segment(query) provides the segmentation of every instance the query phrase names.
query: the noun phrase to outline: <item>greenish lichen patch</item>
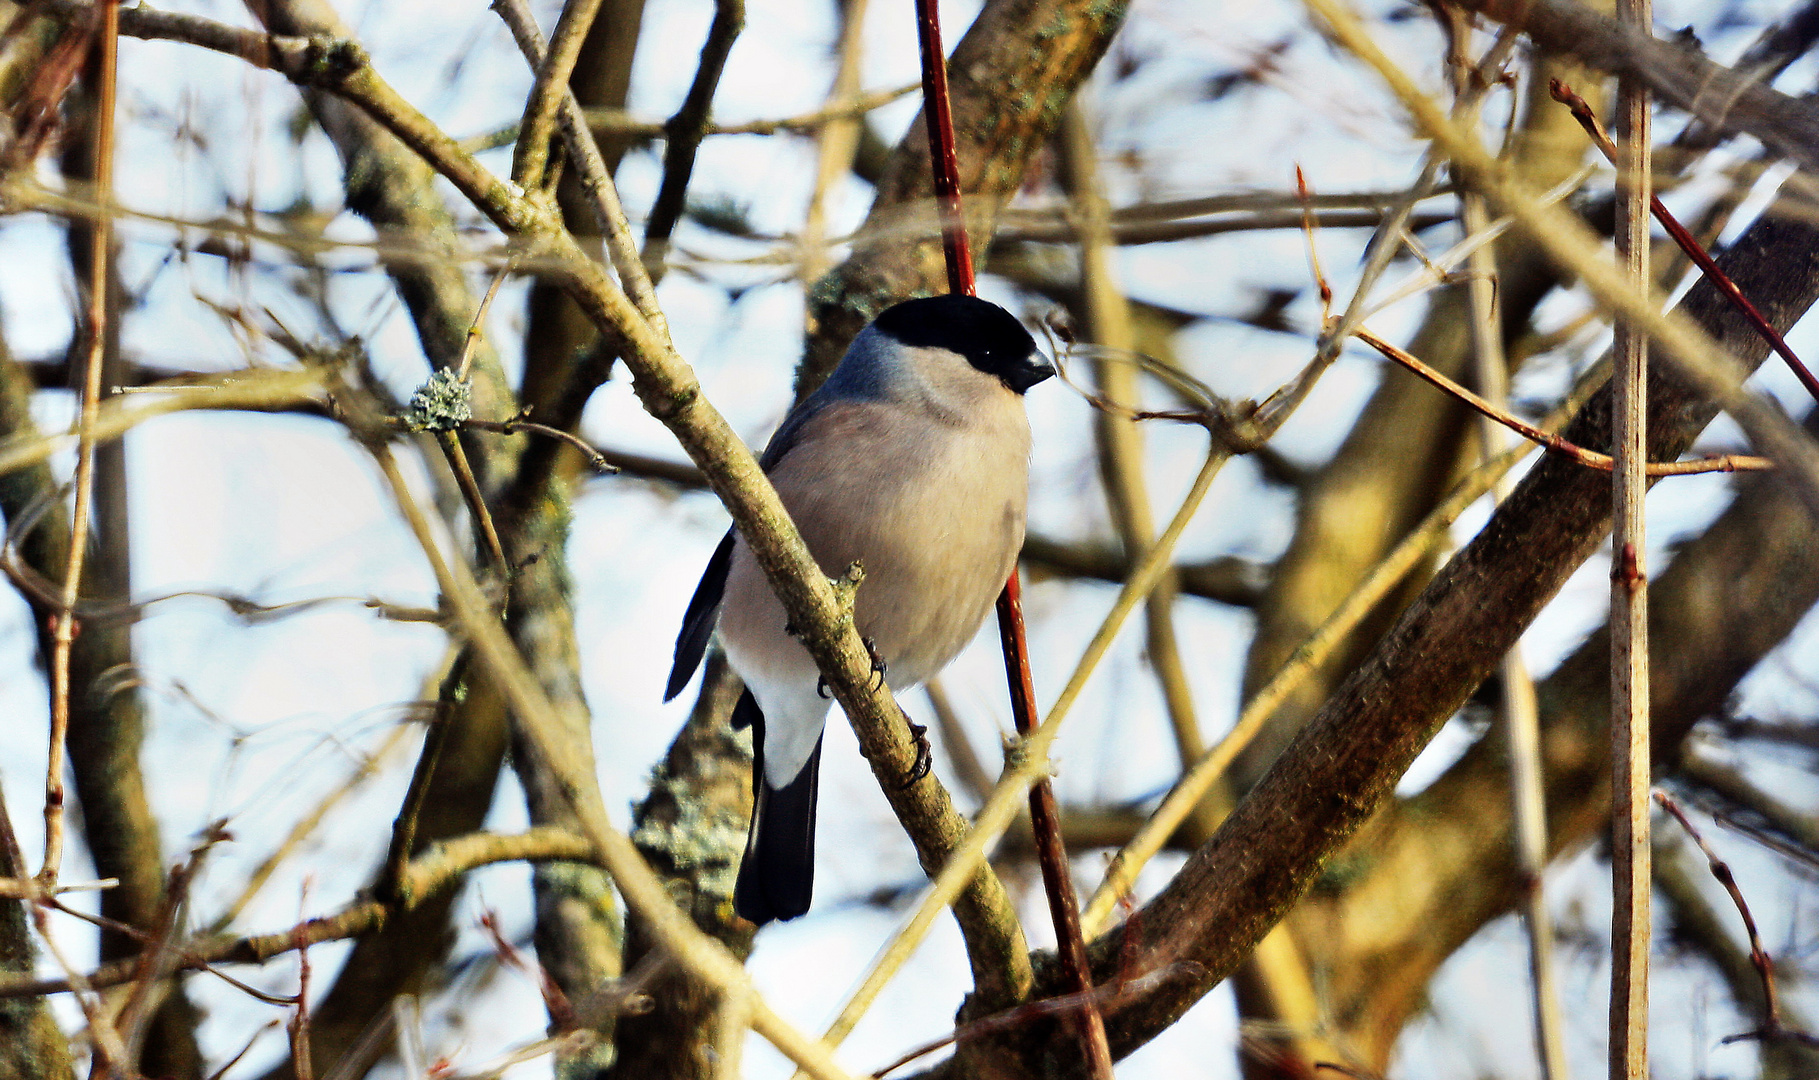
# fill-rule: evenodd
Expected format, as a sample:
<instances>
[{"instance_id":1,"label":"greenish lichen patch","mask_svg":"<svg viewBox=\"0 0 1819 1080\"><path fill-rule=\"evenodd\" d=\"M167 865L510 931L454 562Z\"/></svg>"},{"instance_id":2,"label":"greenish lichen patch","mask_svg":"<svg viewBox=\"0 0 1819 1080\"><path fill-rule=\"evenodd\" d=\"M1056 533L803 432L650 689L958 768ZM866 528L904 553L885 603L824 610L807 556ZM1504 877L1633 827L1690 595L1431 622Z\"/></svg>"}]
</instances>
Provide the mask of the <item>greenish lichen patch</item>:
<instances>
[{"instance_id":1,"label":"greenish lichen patch","mask_svg":"<svg viewBox=\"0 0 1819 1080\"><path fill-rule=\"evenodd\" d=\"M630 838L640 850L666 864L675 874L690 879L698 892L721 897L732 896L739 859L744 847L747 823L743 815L730 812L723 806L703 802L686 779L674 776L662 764L653 770L651 782L652 800L667 803L668 814L643 813Z\"/></svg>"},{"instance_id":2,"label":"greenish lichen patch","mask_svg":"<svg viewBox=\"0 0 1819 1080\"><path fill-rule=\"evenodd\" d=\"M433 373L427 382L414 392L403 413L402 419L409 429L415 431L454 431L472 418L471 397L471 385L454 371L442 369Z\"/></svg>"}]
</instances>

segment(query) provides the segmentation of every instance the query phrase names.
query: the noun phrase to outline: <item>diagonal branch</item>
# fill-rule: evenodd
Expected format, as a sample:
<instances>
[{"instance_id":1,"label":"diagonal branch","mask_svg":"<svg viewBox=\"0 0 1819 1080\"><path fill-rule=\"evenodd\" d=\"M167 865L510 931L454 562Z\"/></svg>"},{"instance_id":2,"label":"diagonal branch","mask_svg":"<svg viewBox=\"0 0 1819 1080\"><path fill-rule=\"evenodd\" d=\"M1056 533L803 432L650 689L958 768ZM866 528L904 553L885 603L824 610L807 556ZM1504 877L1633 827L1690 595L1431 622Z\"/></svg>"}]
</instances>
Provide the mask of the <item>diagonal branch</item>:
<instances>
[{"instance_id":1,"label":"diagonal branch","mask_svg":"<svg viewBox=\"0 0 1819 1080\"><path fill-rule=\"evenodd\" d=\"M1200 964L1205 976L1181 980L1107 1014L1115 1051L1125 1054L1162 1030L1229 973L1311 882L1322 860L1383 804L1409 762L1497 664L1525 626L1603 539L1610 516L1609 480L1566 460L1544 455L1476 537L1453 558L1282 755L1209 843L1194 853L1165 889L1132 920L1093 944L1096 978L1110 978L1127 956ZM1819 273L1789 274L1788 267L1812 267L1807 255L1819 241L1819 228L1770 213L1762 215L1718 261L1781 330L1792 324L1819 296ZM1662 459L1682 452L1717 410L1683 383L1661 380L1651 389L1649 455ZM1701 282L1690 290L1679 309L1748 366L1761 364L1768 347L1715 290ZM1608 444L1611 404L1608 389L1600 392L1566 429L1567 438L1582 445ZM1059 986L1049 965L1042 965L1042 987Z\"/></svg>"},{"instance_id":2,"label":"diagonal branch","mask_svg":"<svg viewBox=\"0 0 1819 1080\"><path fill-rule=\"evenodd\" d=\"M1606 73L1634 78L1665 103L1687 111L1718 132L1748 134L1810 170L1819 167L1819 110L1811 102L1790 97L1762 84L1750 73L1740 73L1706 59L1698 52L1621 25L1616 19L1570 0L1458 0L1461 7L1522 30L1541 49L1575 58Z\"/></svg>"},{"instance_id":3,"label":"diagonal branch","mask_svg":"<svg viewBox=\"0 0 1819 1080\"><path fill-rule=\"evenodd\" d=\"M732 45L743 28L745 16L744 0L716 0L715 16L702 50L696 75L680 109L664 126L666 141L662 181L648 218L642 260L652 277L660 280L664 272L671 235L684 210L686 196L699 147L708 129L712 101Z\"/></svg>"},{"instance_id":4,"label":"diagonal branch","mask_svg":"<svg viewBox=\"0 0 1819 1080\"><path fill-rule=\"evenodd\" d=\"M601 4L601 0L570 0L564 6L552 36L553 42L537 71L520 126L518 141L514 149L513 180L525 190L542 187L548 177L557 114L569 92L569 83L584 42Z\"/></svg>"}]
</instances>

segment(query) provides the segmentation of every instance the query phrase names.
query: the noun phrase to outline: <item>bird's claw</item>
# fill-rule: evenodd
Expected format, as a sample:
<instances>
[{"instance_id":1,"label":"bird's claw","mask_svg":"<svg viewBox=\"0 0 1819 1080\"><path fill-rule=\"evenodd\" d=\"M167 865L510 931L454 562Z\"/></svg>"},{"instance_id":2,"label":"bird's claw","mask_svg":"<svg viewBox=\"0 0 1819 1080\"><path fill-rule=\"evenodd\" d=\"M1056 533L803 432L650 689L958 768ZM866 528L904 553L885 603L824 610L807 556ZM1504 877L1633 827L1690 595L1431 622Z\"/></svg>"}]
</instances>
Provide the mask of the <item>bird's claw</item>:
<instances>
[{"instance_id":1,"label":"bird's claw","mask_svg":"<svg viewBox=\"0 0 1819 1080\"><path fill-rule=\"evenodd\" d=\"M904 790L913 786L929 774L932 768L932 748L926 736L926 727L906 719L906 723L915 742L916 756L908 777L899 784L899 790Z\"/></svg>"},{"instance_id":2,"label":"bird's claw","mask_svg":"<svg viewBox=\"0 0 1819 1080\"><path fill-rule=\"evenodd\" d=\"M872 680L870 688L874 692L883 686L887 667L886 663L873 640L869 638L862 638L862 642L868 653L872 666ZM825 700L833 697L825 675L818 676L816 691L819 697Z\"/></svg>"},{"instance_id":3,"label":"bird's claw","mask_svg":"<svg viewBox=\"0 0 1819 1080\"><path fill-rule=\"evenodd\" d=\"M884 682L888 665L881 655L874 640L870 638L861 638L871 660L873 675L876 681L871 689L877 690Z\"/></svg>"}]
</instances>

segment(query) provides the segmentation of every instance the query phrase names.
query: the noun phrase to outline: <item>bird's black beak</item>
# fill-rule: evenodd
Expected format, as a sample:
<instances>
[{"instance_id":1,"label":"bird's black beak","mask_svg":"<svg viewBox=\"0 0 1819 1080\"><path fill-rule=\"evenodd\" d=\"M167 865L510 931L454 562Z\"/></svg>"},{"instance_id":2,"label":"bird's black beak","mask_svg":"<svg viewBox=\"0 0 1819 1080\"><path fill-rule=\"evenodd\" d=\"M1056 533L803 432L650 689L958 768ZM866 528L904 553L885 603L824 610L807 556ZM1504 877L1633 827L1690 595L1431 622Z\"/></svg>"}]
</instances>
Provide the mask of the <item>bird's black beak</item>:
<instances>
[{"instance_id":1,"label":"bird's black beak","mask_svg":"<svg viewBox=\"0 0 1819 1080\"><path fill-rule=\"evenodd\" d=\"M1001 378L1008 387L1018 394L1022 394L1035 385L1058 374L1054 367L1039 350L1030 354L1024 362L1006 372Z\"/></svg>"}]
</instances>

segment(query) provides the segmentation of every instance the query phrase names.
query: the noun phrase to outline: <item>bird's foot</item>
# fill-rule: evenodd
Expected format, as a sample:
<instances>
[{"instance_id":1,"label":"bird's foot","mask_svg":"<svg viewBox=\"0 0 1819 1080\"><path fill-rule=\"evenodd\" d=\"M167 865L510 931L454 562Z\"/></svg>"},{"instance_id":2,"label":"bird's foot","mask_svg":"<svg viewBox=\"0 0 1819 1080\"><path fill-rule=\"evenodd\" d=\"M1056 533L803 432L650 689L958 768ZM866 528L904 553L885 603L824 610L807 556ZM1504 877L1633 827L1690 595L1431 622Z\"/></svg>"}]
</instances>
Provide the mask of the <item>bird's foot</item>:
<instances>
[{"instance_id":1,"label":"bird's foot","mask_svg":"<svg viewBox=\"0 0 1819 1080\"><path fill-rule=\"evenodd\" d=\"M872 689L877 689L884 684L888 664L881 655L874 640L869 638L862 638L862 642L867 650L872 663L872 671L876 682Z\"/></svg>"},{"instance_id":2,"label":"bird's foot","mask_svg":"<svg viewBox=\"0 0 1819 1080\"><path fill-rule=\"evenodd\" d=\"M820 698L824 700L831 699L832 695L825 675L819 675L817 681L816 692Z\"/></svg>"},{"instance_id":3,"label":"bird's foot","mask_svg":"<svg viewBox=\"0 0 1819 1080\"><path fill-rule=\"evenodd\" d=\"M915 744L916 754L914 763L907 778L898 785L899 790L905 790L913 786L929 774L932 768L932 748L926 736L926 727L909 720L906 715L905 719Z\"/></svg>"}]
</instances>

